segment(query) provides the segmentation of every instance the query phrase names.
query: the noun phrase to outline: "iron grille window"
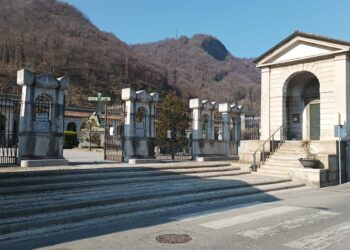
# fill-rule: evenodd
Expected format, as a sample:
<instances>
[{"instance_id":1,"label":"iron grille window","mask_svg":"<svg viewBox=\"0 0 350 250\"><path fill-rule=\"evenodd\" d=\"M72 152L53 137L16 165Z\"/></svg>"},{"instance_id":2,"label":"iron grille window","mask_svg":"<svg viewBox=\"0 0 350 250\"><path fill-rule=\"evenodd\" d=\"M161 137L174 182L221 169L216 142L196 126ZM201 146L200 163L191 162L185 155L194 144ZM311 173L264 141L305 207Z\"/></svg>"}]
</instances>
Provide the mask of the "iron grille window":
<instances>
[{"instance_id":1,"label":"iron grille window","mask_svg":"<svg viewBox=\"0 0 350 250\"><path fill-rule=\"evenodd\" d=\"M52 120L52 104L51 99L47 96L43 94L43 95L38 96L35 100L35 104L34 111L35 109L34 116L34 122L37 118L37 115L40 114L40 116L45 116L48 122Z\"/></svg>"}]
</instances>

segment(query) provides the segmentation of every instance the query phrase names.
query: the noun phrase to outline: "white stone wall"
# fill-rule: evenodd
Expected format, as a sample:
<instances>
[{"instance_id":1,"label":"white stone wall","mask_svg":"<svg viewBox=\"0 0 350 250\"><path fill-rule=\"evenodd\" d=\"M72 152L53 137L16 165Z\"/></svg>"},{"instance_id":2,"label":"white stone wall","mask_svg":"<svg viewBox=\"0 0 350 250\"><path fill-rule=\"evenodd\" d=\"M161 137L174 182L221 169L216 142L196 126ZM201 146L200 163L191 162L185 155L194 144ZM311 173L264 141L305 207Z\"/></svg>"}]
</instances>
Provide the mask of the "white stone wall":
<instances>
[{"instance_id":1,"label":"white stone wall","mask_svg":"<svg viewBox=\"0 0 350 250\"><path fill-rule=\"evenodd\" d=\"M285 85L289 78L299 72L307 71L313 74L318 78L320 85L320 125L321 135L320 140L330 140L334 139L334 125L338 124L338 113L341 114L342 123L346 123L349 110L349 105L347 102L346 94L349 93L349 62L345 55L338 55L333 58L325 59L318 59L317 61L299 62L292 65L271 67L262 69L262 108L261 112L262 126L261 140L266 139L283 124L283 112L285 112L283 102L284 91L287 89ZM349 131L349 126L347 125L347 131Z\"/></svg>"}]
</instances>

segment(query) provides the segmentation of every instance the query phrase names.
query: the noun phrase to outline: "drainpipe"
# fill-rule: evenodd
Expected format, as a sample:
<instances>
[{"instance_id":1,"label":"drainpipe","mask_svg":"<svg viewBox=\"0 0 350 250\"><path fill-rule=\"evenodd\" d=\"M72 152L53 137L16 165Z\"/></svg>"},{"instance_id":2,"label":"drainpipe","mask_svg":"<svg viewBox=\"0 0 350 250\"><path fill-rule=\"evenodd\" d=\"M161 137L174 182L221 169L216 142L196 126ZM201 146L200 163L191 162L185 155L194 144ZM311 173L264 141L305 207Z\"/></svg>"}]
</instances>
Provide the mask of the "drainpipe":
<instances>
[{"instance_id":1,"label":"drainpipe","mask_svg":"<svg viewBox=\"0 0 350 250\"><path fill-rule=\"evenodd\" d=\"M341 169L342 171L341 160L341 125L338 125L338 144L339 160L339 185L342 184L342 176Z\"/></svg>"}]
</instances>

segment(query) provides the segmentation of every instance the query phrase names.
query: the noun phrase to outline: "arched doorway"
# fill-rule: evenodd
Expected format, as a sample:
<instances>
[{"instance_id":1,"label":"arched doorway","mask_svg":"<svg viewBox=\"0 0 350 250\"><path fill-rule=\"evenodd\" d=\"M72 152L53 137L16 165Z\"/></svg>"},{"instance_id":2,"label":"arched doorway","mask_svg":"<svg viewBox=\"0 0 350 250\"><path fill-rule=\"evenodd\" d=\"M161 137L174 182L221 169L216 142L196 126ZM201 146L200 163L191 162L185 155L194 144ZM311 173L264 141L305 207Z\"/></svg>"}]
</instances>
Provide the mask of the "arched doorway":
<instances>
[{"instance_id":1,"label":"arched doorway","mask_svg":"<svg viewBox=\"0 0 350 250\"><path fill-rule=\"evenodd\" d=\"M284 105L284 124L286 128L286 140L301 140L305 139L316 140L320 140L320 102L319 81L315 75L307 71L303 71L292 75L287 81L284 87L283 93Z\"/></svg>"},{"instance_id":2,"label":"arched doorway","mask_svg":"<svg viewBox=\"0 0 350 250\"><path fill-rule=\"evenodd\" d=\"M67 125L67 131L77 132L77 128L76 123L73 122L69 122Z\"/></svg>"}]
</instances>

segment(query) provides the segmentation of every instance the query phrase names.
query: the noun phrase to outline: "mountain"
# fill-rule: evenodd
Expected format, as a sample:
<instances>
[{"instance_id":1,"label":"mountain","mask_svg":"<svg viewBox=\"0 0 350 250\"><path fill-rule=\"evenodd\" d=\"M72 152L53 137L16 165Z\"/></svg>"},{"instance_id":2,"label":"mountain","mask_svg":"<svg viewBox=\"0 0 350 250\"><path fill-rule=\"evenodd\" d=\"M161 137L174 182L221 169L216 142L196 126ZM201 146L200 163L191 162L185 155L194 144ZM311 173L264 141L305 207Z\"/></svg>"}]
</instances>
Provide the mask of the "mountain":
<instances>
[{"instance_id":1,"label":"mountain","mask_svg":"<svg viewBox=\"0 0 350 250\"><path fill-rule=\"evenodd\" d=\"M258 102L260 90L260 73L253 63L253 59L245 58L238 58L233 56L218 39L209 35L197 34L190 38L183 36L178 39L167 39L162 41L145 44L139 44L131 46L134 52L147 58L153 62L165 66L168 73L169 84L176 89L186 98L194 97L198 96L203 98L220 101L230 100L233 101L241 101L250 99L254 102Z\"/></svg>"},{"instance_id":2,"label":"mountain","mask_svg":"<svg viewBox=\"0 0 350 250\"><path fill-rule=\"evenodd\" d=\"M8 88L16 85L16 71L24 67L37 73L48 72L58 76L67 75L71 78L71 86L67 92L66 99L69 105L92 105L87 102L88 96L101 92L116 99L123 87L132 86L138 89L145 88L150 91L157 90L163 94L170 90L174 90L185 99L192 97L198 97L221 101L228 100L251 104L258 102L259 88L259 72L250 59L239 58L232 56L218 39L207 35L196 35L191 38L183 37L152 43L129 46L112 34L101 31L81 12L69 4L54 0L0 0L0 88Z\"/></svg>"},{"instance_id":3,"label":"mountain","mask_svg":"<svg viewBox=\"0 0 350 250\"><path fill-rule=\"evenodd\" d=\"M137 87L144 87L152 89L169 89L165 72L160 66L136 55L129 46L110 33L102 32L97 28L79 11L70 5L59 1L51 0L0 0L0 86L5 88L16 84L16 71L21 68L26 67L32 71L40 73L49 72L57 76L68 75L71 79L71 86L67 92L66 99L70 105L87 105L87 96L100 92L116 97L122 88L133 84Z\"/></svg>"}]
</instances>

